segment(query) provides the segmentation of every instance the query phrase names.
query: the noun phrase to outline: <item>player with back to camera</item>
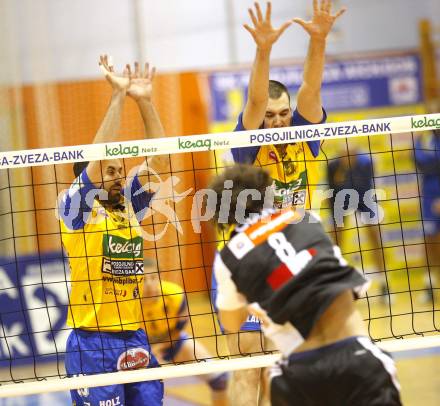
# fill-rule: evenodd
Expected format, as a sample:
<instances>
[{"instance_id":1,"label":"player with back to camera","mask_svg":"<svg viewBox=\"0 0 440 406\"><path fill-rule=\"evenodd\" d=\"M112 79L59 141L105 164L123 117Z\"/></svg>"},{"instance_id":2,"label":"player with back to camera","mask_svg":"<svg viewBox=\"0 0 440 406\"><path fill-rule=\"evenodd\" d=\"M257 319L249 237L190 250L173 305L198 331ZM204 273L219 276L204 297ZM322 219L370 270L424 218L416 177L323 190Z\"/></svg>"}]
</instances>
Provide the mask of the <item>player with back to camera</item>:
<instances>
[{"instance_id":1,"label":"player with back to camera","mask_svg":"<svg viewBox=\"0 0 440 406\"><path fill-rule=\"evenodd\" d=\"M185 292L178 284L162 279L154 263L149 258L144 258L144 269L145 275L142 299L142 309L145 322L145 329L154 353L161 364L178 363L199 360L209 361L214 357L199 340L191 338L184 330L189 320L188 305ZM211 388L211 404L215 406L228 406L227 390L228 378L228 373L215 373L197 376Z\"/></svg>"},{"instance_id":2,"label":"player with back to camera","mask_svg":"<svg viewBox=\"0 0 440 406\"><path fill-rule=\"evenodd\" d=\"M75 180L59 202L59 211L63 245L69 258L71 273L71 287L67 323L73 329L67 340L65 363L68 376L95 374L158 366L143 329L140 293L143 280L143 241L140 223L152 201L153 195L148 189L148 164L163 172L167 170L168 164L166 157L155 157L140 166L135 176L124 183L124 168L120 159L79 163L74 165ZM123 106L127 95L137 103L144 122L146 137L164 137L164 132L151 98L154 69L150 70L148 64L142 69L137 62L133 73L127 64L122 77L116 74L106 55L100 57L100 67L112 89L111 100L104 118L94 139L94 143L112 142L117 140ZM70 391L74 405L122 404L127 406L152 405L161 405L163 401L163 383L159 380L80 389Z\"/></svg>"},{"instance_id":3,"label":"player with back to camera","mask_svg":"<svg viewBox=\"0 0 440 406\"><path fill-rule=\"evenodd\" d=\"M324 231L319 219L310 212L300 212L290 208L280 211L264 207L266 194L271 192L272 179L263 169L247 165L235 165L213 180L210 187L216 194L214 221L219 228L232 228L229 240L215 258L214 269L218 284L217 301L220 320L226 330L233 332L239 330L250 312L262 319L262 330L283 354L284 360L270 371L270 397L272 405L367 406L375 405L388 406L400 405L400 390L393 359L371 342L359 311L355 307L354 298L362 295L368 284L361 273L349 265ZM221 200L227 184L227 190L232 190L232 199L227 207Z\"/></svg>"},{"instance_id":4,"label":"player with back to camera","mask_svg":"<svg viewBox=\"0 0 440 406\"><path fill-rule=\"evenodd\" d=\"M273 27L271 21L271 3L268 2L264 17L260 5L255 2L255 11L248 9L254 27L244 24L245 29L250 33L256 44L256 53L251 72L246 103L243 111L239 116L235 131L249 130L261 128L276 128L321 123L326 121L326 113L322 106L321 89L325 60L326 40L337 18L344 13L345 8L333 14L331 10L332 0L313 0L313 15L311 21L307 22L299 18L287 21L278 30ZM310 206L312 186L317 184L318 173L308 170L308 163L313 162L320 152L320 141L311 141L288 144L256 146L243 148L235 148L231 150L235 162L252 164L263 167L269 172L273 180L272 186L275 193L274 206L279 209L292 206L299 208ZM270 58L272 47L292 22L299 24L310 36L309 46L304 65L303 80L297 95L297 107L292 111L288 87L277 81L269 80ZM251 314L238 335L228 335L227 339L230 352L243 354L270 349L270 343L264 343L260 335L260 323ZM233 403L239 406L257 402L258 392L253 389L259 387L260 370L235 371L231 383L231 395ZM214 303L216 282L213 277L212 290ZM227 238L227 230L225 230L223 239Z\"/></svg>"}]
</instances>

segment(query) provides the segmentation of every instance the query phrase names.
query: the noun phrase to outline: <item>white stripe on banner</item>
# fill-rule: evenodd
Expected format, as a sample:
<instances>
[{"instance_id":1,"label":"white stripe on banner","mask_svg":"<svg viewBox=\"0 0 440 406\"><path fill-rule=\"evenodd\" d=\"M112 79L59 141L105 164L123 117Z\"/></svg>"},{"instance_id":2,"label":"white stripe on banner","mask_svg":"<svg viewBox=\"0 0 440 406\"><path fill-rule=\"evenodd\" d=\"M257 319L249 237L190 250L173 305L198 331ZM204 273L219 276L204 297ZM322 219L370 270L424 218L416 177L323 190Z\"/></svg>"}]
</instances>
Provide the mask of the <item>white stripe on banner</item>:
<instances>
[{"instance_id":1,"label":"white stripe on banner","mask_svg":"<svg viewBox=\"0 0 440 406\"><path fill-rule=\"evenodd\" d=\"M393 359L382 351L380 348L373 344L369 338L365 337L358 337L357 340L364 348L368 350L377 358L381 361L385 369L391 377L392 381L396 388L400 391L400 385L397 379L397 371L396 366Z\"/></svg>"},{"instance_id":2,"label":"white stripe on banner","mask_svg":"<svg viewBox=\"0 0 440 406\"><path fill-rule=\"evenodd\" d=\"M27 150L9 151L0 153L0 169L25 167L108 159L171 154L233 148L322 140L388 134L395 134L440 129L440 113L435 114L398 117L344 122L292 127L264 129L245 131L162 138L120 142Z\"/></svg>"}]
</instances>

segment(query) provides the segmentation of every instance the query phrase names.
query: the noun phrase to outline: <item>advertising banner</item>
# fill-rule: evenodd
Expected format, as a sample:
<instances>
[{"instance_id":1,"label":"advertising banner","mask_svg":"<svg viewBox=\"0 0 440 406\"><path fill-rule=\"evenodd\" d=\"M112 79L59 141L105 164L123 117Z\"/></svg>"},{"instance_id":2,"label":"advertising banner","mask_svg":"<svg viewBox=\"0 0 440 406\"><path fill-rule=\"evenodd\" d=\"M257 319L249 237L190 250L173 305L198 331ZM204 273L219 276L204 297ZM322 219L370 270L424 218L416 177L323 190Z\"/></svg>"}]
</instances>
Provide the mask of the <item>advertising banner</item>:
<instances>
[{"instance_id":1,"label":"advertising banner","mask_svg":"<svg viewBox=\"0 0 440 406\"><path fill-rule=\"evenodd\" d=\"M8 368L24 364L54 361L64 352L66 340L70 330L65 326L67 311L68 295L69 265L64 261L62 253L52 253L38 256L0 257L0 306L1 310L0 349L0 367Z\"/></svg>"}]
</instances>

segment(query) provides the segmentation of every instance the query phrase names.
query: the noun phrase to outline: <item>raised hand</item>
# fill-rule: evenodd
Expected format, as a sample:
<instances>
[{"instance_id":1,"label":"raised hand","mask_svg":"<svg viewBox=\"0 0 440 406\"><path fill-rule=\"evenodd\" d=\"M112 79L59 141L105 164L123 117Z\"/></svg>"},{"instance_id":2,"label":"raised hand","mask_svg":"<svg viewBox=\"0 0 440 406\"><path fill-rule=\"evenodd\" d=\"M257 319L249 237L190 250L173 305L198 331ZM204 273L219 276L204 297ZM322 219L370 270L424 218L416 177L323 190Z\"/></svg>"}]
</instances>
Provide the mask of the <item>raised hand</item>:
<instances>
[{"instance_id":1,"label":"raised hand","mask_svg":"<svg viewBox=\"0 0 440 406\"><path fill-rule=\"evenodd\" d=\"M111 85L114 91L127 91L130 84L130 74L129 70L125 69L124 70L122 75L117 75L114 71L114 67L108 55L105 54L100 56L99 66L104 75L107 80Z\"/></svg>"},{"instance_id":2,"label":"raised hand","mask_svg":"<svg viewBox=\"0 0 440 406\"><path fill-rule=\"evenodd\" d=\"M321 39L325 39L331 30L334 23L336 19L342 15L346 10L346 8L343 8L333 15L331 13L331 8L332 4L331 0L321 0L319 5L319 0L313 0L313 15L312 20L307 22L299 18L296 18L292 20L297 23L303 27L308 33L312 37Z\"/></svg>"},{"instance_id":3,"label":"raised hand","mask_svg":"<svg viewBox=\"0 0 440 406\"><path fill-rule=\"evenodd\" d=\"M254 26L253 28L246 24L243 25L246 30L251 34L259 49L270 49L286 29L291 25L292 21L288 21L279 28L277 29L273 28L271 22L271 2L267 3L266 13L264 19L259 3L255 2L255 13L250 7L248 10L249 14Z\"/></svg>"},{"instance_id":4,"label":"raised hand","mask_svg":"<svg viewBox=\"0 0 440 406\"><path fill-rule=\"evenodd\" d=\"M155 67L150 68L148 63L145 63L143 71L138 62L134 62L134 73L132 74L130 66L127 63L126 68L128 70L130 78L130 85L127 92L130 97L137 101L143 99L147 101L151 101L152 95L153 86L153 82L155 74Z\"/></svg>"}]
</instances>

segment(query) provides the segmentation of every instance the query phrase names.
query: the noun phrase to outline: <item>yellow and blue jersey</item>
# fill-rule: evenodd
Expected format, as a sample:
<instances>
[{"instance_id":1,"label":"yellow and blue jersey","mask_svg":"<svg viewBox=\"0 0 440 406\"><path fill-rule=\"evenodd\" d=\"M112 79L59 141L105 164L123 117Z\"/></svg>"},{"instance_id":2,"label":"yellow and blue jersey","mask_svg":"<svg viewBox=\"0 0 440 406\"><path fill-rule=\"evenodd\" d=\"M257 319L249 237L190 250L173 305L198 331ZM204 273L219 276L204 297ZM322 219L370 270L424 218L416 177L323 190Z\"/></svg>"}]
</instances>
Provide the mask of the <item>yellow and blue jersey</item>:
<instances>
[{"instance_id":1,"label":"yellow and blue jersey","mask_svg":"<svg viewBox=\"0 0 440 406\"><path fill-rule=\"evenodd\" d=\"M59 203L59 210L62 242L69 258L71 273L71 288L68 311L67 323L70 327L83 329L115 332L142 328L142 314L139 294L143 284L143 240L140 222L151 201L152 194L142 190L142 186L136 176L126 186L124 196L119 205L111 209L104 207L95 197L99 191L90 180L85 169L68 189Z\"/></svg>"},{"instance_id":2,"label":"yellow and blue jersey","mask_svg":"<svg viewBox=\"0 0 440 406\"><path fill-rule=\"evenodd\" d=\"M171 341L171 336L175 333L180 332L184 327L188 320L186 296L181 286L172 282L161 280L161 296L144 298L142 300L142 309L145 323L143 327L146 331L149 338L150 342L154 343Z\"/></svg>"},{"instance_id":3,"label":"yellow and blue jersey","mask_svg":"<svg viewBox=\"0 0 440 406\"><path fill-rule=\"evenodd\" d=\"M275 145L266 145L241 148L232 148L231 151L235 162L252 164L260 166L268 172L273 180L273 188L275 197L274 202L275 208L279 209L294 206L310 207L310 198L313 188L318 184L319 174L315 167L315 159L319 155L320 147L320 140L304 142L292 143L287 145L284 156L282 157ZM300 115L297 110L294 110L291 120L291 126L299 126L312 124ZM245 130L242 120L242 112L239 116L237 125L234 131L241 131ZM326 122L326 114L323 109L323 118L321 123Z\"/></svg>"}]
</instances>

